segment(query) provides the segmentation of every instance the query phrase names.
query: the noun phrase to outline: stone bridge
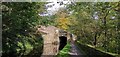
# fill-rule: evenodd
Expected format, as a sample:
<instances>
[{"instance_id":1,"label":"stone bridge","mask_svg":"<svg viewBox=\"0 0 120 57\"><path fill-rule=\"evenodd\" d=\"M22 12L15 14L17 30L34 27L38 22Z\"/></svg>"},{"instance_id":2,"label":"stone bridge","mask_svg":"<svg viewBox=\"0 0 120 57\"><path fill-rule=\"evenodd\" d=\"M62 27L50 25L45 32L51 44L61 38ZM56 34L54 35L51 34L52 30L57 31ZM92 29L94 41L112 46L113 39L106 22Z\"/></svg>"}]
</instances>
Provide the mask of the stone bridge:
<instances>
[{"instance_id":1,"label":"stone bridge","mask_svg":"<svg viewBox=\"0 0 120 57\"><path fill-rule=\"evenodd\" d=\"M39 31L42 35L44 42L43 51L43 55L42 53L43 57L45 55L57 55L60 50L62 50L67 43L67 41L69 41L73 39L74 41L75 39L75 37L73 37L73 34L71 34L68 32L60 29L53 26L49 26L45 27L46 26L40 26L38 29L38 33Z\"/></svg>"}]
</instances>

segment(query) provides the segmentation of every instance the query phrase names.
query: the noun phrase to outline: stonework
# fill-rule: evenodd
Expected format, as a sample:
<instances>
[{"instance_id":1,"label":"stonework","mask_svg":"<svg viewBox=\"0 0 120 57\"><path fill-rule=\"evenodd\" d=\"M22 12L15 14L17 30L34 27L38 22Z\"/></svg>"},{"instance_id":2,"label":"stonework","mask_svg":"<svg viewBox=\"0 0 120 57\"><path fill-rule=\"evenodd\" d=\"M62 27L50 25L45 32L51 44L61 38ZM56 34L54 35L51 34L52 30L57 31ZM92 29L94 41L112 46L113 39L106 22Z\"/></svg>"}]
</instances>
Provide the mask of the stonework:
<instances>
[{"instance_id":1,"label":"stonework","mask_svg":"<svg viewBox=\"0 0 120 57\"><path fill-rule=\"evenodd\" d=\"M60 32L61 30L53 26L49 26L45 27L46 26L40 26L42 27L38 28L38 31L41 32L44 42L43 51L43 53L41 57L44 57L44 55L57 55L59 51L59 49L60 41L59 36L65 36L67 39L68 41L70 38L70 37L69 33L64 31L64 29L62 33Z\"/></svg>"}]
</instances>

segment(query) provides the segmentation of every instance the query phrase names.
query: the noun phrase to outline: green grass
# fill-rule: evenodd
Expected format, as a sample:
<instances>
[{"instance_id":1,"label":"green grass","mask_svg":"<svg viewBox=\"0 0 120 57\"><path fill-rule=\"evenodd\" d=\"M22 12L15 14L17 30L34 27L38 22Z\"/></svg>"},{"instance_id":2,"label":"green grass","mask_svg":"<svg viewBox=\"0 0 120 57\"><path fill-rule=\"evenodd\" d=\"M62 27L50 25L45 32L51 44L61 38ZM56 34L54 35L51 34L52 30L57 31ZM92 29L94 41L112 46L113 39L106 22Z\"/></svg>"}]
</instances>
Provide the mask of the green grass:
<instances>
[{"instance_id":1,"label":"green grass","mask_svg":"<svg viewBox=\"0 0 120 57\"><path fill-rule=\"evenodd\" d=\"M60 51L56 57L69 57L68 51L69 53L71 46L70 48L70 43L68 42L66 46Z\"/></svg>"}]
</instances>

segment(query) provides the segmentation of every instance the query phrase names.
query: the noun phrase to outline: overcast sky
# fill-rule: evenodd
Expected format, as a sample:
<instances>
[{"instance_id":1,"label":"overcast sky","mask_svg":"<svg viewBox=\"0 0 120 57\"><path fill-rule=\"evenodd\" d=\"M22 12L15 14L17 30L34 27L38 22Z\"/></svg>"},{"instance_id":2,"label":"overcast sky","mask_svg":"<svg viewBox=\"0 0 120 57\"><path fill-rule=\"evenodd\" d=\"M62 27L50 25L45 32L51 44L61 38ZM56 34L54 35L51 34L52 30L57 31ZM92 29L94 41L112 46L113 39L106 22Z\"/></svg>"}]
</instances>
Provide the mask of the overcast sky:
<instances>
[{"instance_id":1,"label":"overcast sky","mask_svg":"<svg viewBox=\"0 0 120 57\"><path fill-rule=\"evenodd\" d=\"M71 1L66 1L60 0L62 1L57 1L53 0L55 1L51 0L49 1L53 1L45 5L46 7L47 12L44 12L38 15L43 16L47 16L55 14L60 8L66 8L67 3L68 4L71 4Z\"/></svg>"}]
</instances>

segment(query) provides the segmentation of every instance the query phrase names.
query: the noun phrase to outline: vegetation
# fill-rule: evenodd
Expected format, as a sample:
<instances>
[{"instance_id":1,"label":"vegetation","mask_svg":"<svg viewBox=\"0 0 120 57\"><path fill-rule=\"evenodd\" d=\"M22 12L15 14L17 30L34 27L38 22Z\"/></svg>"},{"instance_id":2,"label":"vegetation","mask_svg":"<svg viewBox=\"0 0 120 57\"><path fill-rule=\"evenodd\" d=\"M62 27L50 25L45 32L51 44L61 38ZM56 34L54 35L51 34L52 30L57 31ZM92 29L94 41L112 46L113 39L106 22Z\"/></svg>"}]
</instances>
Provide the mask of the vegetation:
<instances>
[{"instance_id":1,"label":"vegetation","mask_svg":"<svg viewBox=\"0 0 120 57\"><path fill-rule=\"evenodd\" d=\"M106 52L96 49L95 48L94 46L82 44L78 42L76 43L82 51L83 49L84 51L84 55L85 53L84 57L94 57L92 56L97 57L104 57L102 56L107 57L117 57L117 54L110 53Z\"/></svg>"},{"instance_id":2,"label":"vegetation","mask_svg":"<svg viewBox=\"0 0 120 57\"><path fill-rule=\"evenodd\" d=\"M39 24L42 23L41 20L42 17L40 17L39 18L38 13L45 10L43 10L43 5L46 3L30 3L26 2L27 3L21 3L17 2L19 3L8 2L8 3L6 2L4 3L2 3L2 27L3 31L2 32L2 42L3 40L2 44L3 48L2 54L3 52L3 56L11 56L11 55L15 56L19 56L28 55L30 52L31 54L31 51L39 47L41 47L41 49L39 50L42 50L42 37L38 34L35 33L36 29L34 27ZM43 52L39 51L36 52L41 52L41 53Z\"/></svg>"},{"instance_id":3,"label":"vegetation","mask_svg":"<svg viewBox=\"0 0 120 57\"><path fill-rule=\"evenodd\" d=\"M79 41L79 43L93 46L96 50L97 49L107 52L118 54L120 54L120 14L120 2L93 2L95 3L89 2L75 2L72 4L67 5L67 9L60 9L55 15L49 16L39 16L38 14L45 11L44 5L47 3L41 2L25 2L17 3L9 2L6 2L2 3L2 45L3 49L2 50L3 56L8 56L12 55L17 56L31 55L31 56L37 54L39 57L42 52L43 41L41 35L38 33L34 33L36 32L36 28L34 28L38 25L46 25L44 26L52 25L59 28L70 32L78 36L77 39L78 37L77 41ZM61 57L62 56L65 55L61 52L65 51L68 52L69 44L59 53ZM39 51L38 49L39 47ZM73 13L70 13L71 12Z\"/></svg>"},{"instance_id":4,"label":"vegetation","mask_svg":"<svg viewBox=\"0 0 120 57\"><path fill-rule=\"evenodd\" d=\"M119 34L120 28L119 30L120 25L119 27L120 20L119 22L119 12L118 14L119 10L117 9L120 9L119 5L120 3L118 2L114 3L110 2L112 3L105 2L107 3L82 3L77 2L75 5L71 5L70 8L70 10L74 10L74 12L75 13L71 14L75 16L77 21L78 21L77 24L78 25L72 26L74 29L72 32L76 34L78 37L78 41L79 41L84 44L89 44L96 47L98 49L100 49L104 51L109 52L120 54L120 52L117 50L120 50L119 47L120 47L119 42L120 42L119 39L120 38Z\"/></svg>"},{"instance_id":5,"label":"vegetation","mask_svg":"<svg viewBox=\"0 0 120 57\"><path fill-rule=\"evenodd\" d=\"M69 53L67 52L69 52L71 47L70 48L70 43L68 42L66 46L60 51L56 57L69 57Z\"/></svg>"}]
</instances>

